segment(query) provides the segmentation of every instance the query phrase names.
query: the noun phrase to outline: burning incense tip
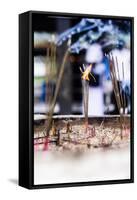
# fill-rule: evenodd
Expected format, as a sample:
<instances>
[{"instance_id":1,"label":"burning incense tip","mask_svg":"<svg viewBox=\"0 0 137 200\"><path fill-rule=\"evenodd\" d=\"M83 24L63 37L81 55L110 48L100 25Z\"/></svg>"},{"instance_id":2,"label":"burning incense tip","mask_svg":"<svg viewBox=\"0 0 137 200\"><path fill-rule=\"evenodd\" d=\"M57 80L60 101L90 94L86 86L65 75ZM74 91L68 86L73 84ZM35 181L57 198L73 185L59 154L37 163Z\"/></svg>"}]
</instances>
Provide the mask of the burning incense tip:
<instances>
[{"instance_id":1,"label":"burning incense tip","mask_svg":"<svg viewBox=\"0 0 137 200\"><path fill-rule=\"evenodd\" d=\"M86 133L88 129L88 104L89 88L89 82L90 80L89 75L93 77L92 78L95 80L93 81L96 81L94 77L91 73L92 65L93 64L91 64L87 66L86 67L83 63L83 70L80 66L80 70L82 74L82 75L81 79L82 77L83 91L84 107L85 119L85 123Z\"/></svg>"},{"instance_id":2,"label":"burning incense tip","mask_svg":"<svg viewBox=\"0 0 137 200\"><path fill-rule=\"evenodd\" d=\"M84 70L83 71L81 67L80 66L80 70L82 74L82 79L85 80L90 81L89 76L89 75L93 77L91 78L95 79L93 80L96 81L94 76L93 76L91 72L92 66L92 64L88 65L90 66L85 67L84 63L83 66Z\"/></svg>"}]
</instances>

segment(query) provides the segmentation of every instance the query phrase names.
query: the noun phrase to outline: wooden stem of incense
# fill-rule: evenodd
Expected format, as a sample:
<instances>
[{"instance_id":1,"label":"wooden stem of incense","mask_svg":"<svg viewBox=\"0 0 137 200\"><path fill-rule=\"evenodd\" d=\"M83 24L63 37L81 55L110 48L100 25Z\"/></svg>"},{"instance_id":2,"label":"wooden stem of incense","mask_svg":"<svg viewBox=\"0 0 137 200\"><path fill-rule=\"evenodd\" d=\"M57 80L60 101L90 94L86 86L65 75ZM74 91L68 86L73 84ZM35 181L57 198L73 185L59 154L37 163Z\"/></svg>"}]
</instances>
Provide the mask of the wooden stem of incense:
<instances>
[{"instance_id":1,"label":"wooden stem of incense","mask_svg":"<svg viewBox=\"0 0 137 200\"><path fill-rule=\"evenodd\" d=\"M50 65L49 67L50 63L49 49L49 46L47 49L47 53L45 61L45 82L47 87L47 91L46 92L45 90L46 94L49 92L49 78L50 72L49 68L50 70ZM47 104L49 104L49 96L50 95L46 95L45 102L45 106ZM46 72L46 70L48 75L47 77Z\"/></svg>"},{"instance_id":2,"label":"wooden stem of incense","mask_svg":"<svg viewBox=\"0 0 137 200\"><path fill-rule=\"evenodd\" d=\"M125 92L123 92L123 107L124 119L123 117L124 129L125 127L125 115L126 103L126 99ZM125 80L124 75L124 63L122 61L122 70L123 78L123 82Z\"/></svg>"},{"instance_id":3,"label":"wooden stem of incense","mask_svg":"<svg viewBox=\"0 0 137 200\"><path fill-rule=\"evenodd\" d=\"M55 108L56 101L60 87L63 75L64 74L65 64L67 60L69 53L69 51L67 50L64 56L62 64L60 68L60 70L56 85L55 92L52 103L51 104L50 110L47 122L47 125L46 130L48 136L50 128L51 127L52 117L54 110L54 106Z\"/></svg>"},{"instance_id":4,"label":"wooden stem of incense","mask_svg":"<svg viewBox=\"0 0 137 200\"><path fill-rule=\"evenodd\" d=\"M116 74L115 65L114 58L112 54L109 55L110 72L112 82L115 96L119 112L120 116L120 123L121 135L121 139L123 138L122 129L123 129L122 122L123 124L122 119L122 115L121 111L122 105L122 100L120 95L120 91L118 90L120 90L118 86L117 78Z\"/></svg>"},{"instance_id":5,"label":"wooden stem of incense","mask_svg":"<svg viewBox=\"0 0 137 200\"><path fill-rule=\"evenodd\" d=\"M83 86L84 100L84 106L85 120L86 131L87 133L88 125L88 105L89 91L89 81L85 80L82 80Z\"/></svg>"},{"instance_id":6,"label":"wooden stem of incense","mask_svg":"<svg viewBox=\"0 0 137 200\"><path fill-rule=\"evenodd\" d=\"M119 88L120 92L121 104L123 108L124 106L124 105L122 93L122 89L120 81L120 75L119 70L117 56L116 58L116 65L118 77L119 83Z\"/></svg>"},{"instance_id":7,"label":"wooden stem of incense","mask_svg":"<svg viewBox=\"0 0 137 200\"><path fill-rule=\"evenodd\" d=\"M56 54L55 49L55 45L52 41L51 45L51 49L50 62L50 80L53 80L54 73L55 69L55 65L54 61L55 57L54 59L55 55L55 52ZM50 83L50 96L49 103L50 105L52 101L53 89L53 83Z\"/></svg>"},{"instance_id":8,"label":"wooden stem of incense","mask_svg":"<svg viewBox=\"0 0 137 200\"><path fill-rule=\"evenodd\" d=\"M125 113L126 103L126 97L124 92L123 95L123 103L124 111ZM124 63L122 61L122 70L123 78L123 82L125 80L124 75Z\"/></svg>"},{"instance_id":9,"label":"wooden stem of incense","mask_svg":"<svg viewBox=\"0 0 137 200\"><path fill-rule=\"evenodd\" d=\"M125 119L124 115L125 111L125 97L124 92L122 96L122 88L120 79L120 75L119 70L117 56L116 59L116 64L118 76L119 84L120 95L121 101L122 110L121 117L121 122L122 120L121 125L122 125L121 132L123 128L125 123ZM124 66L122 61L122 67L123 77L121 77L124 82ZM122 138L122 132L121 134L121 140Z\"/></svg>"}]
</instances>

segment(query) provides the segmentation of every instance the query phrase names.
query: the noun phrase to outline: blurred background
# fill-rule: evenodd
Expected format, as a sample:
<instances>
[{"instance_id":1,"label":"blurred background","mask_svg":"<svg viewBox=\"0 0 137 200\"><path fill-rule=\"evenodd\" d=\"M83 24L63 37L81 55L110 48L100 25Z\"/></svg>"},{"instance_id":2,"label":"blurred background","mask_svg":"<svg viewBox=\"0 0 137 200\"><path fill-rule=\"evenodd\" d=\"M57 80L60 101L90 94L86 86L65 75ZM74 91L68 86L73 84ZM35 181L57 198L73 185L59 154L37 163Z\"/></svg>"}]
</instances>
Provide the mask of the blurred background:
<instances>
[{"instance_id":1,"label":"blurred background","mask_svg":"<svg viewBox=\"0 0 137 200\"><path fill-rule=\"evenodd\" d=\"M113 90L113 86L111 81L108 61L105 55L111 52L117 57L119 70L119 78L117 75L117 80L121 87L126 99L126 114L130 114L130 38L130 21L121 19L93 19L74 17L63 17L40 15L34 16L33 20L34 42L33 54L34 60L34 114L48 113L50 104L54 94L60 68L65 53L68 47L68 40L71 39L71 44L69 44L69 52L61 85L54 110L54 114L59 115L83 114L83 93L81 77L81 73L79 67L91 63L93 64L92 73L96 79L96 83L91 77L89 84L89 107L88 114L98 116L108 114L118 114L118 110ZM124 77L123 79L122 62L124 63Z\"/></svg>"}]
</instances>

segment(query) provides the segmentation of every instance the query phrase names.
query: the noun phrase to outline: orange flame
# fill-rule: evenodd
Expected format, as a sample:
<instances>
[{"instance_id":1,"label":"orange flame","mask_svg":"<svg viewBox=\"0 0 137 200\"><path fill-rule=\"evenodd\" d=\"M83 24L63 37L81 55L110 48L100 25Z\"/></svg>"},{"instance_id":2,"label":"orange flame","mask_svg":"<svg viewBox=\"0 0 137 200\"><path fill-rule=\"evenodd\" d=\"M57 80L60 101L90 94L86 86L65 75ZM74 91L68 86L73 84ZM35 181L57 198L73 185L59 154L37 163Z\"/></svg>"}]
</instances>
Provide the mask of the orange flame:
<instances>
[{"instance_id":1,"label":"orange flame","mask_svg":"<svg viewBox=\"0 0 137 200\"><path fill-rule=\"evenodd\" d=\"M94 76L91 74L92 64L91 64L87 67L85 67L87 68L83 71L80 66L80 70L82 74L82 79L85 80L90 81L89 76L90 74L93 78L95 82L96 81Z\"/></svg>"}]
</instances>

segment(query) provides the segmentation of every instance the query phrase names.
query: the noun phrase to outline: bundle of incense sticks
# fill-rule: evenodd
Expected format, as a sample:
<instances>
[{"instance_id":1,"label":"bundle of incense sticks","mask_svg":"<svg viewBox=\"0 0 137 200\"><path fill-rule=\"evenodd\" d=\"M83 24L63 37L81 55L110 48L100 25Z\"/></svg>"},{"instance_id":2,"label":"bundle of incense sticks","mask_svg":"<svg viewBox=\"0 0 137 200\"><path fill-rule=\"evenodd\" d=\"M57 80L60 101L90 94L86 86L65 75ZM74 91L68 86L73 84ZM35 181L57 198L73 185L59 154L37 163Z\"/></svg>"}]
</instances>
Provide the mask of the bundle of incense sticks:
<instances>
[{"instance_id":1,"label":"bundle of incense sticks","mask_svg":"<svg viewBox=\"0 0 137 200\"><path fill-rule=\"evenodd\" d=\"M120 120L121 134L121 139L123 138L122 129L123 131L124 121L124 117L126 105L126 97L124 93L122 95L122 88L120 82L120 76L118 62L117 57L114 58L113 54L111 53L107 55L107 56L109 62L110 70L110 74L113 86L115 96L120 116ZM122 62L122 68L123 76L122 78L124 82L124 65ZM118 85L118 81L119 79L119 83ZM117 69L117 73L116 71Z\"/></svg>"},{"instance_id":2,"label":"bundle of incense sticks","mask_svg":"<svg viewBox=\"0 0 137 200\"><path fill-rule=\"evenodd\" d=\"M53 98L51 101L49 109L48 118L46 125L46 127L44 131L45 136L47 135L48 137L51 126L52 122L52 118L56 102L60 87L62 79L64 74L65 66L67 59L69 55L69 48L71 44L71 39L69 39L68 42L68 47L64 55L62 63L60 69L58 77L56 84L56 86ZM50 59L53 60L54 64L56 61L56 52L54 47L53 52L55 53L50 56L54 58Z\"/></svg>"}]
</instances>

